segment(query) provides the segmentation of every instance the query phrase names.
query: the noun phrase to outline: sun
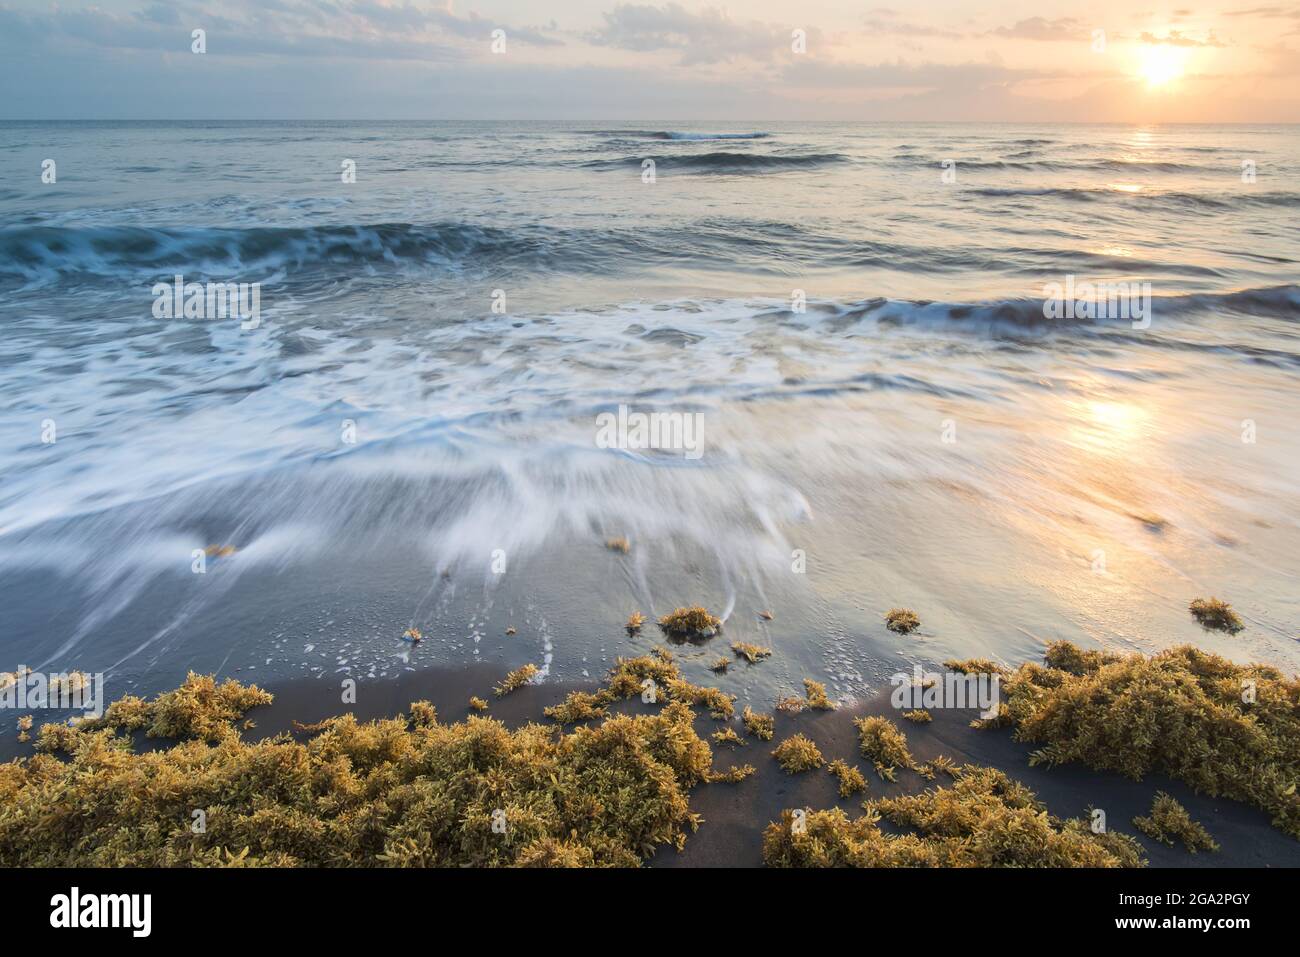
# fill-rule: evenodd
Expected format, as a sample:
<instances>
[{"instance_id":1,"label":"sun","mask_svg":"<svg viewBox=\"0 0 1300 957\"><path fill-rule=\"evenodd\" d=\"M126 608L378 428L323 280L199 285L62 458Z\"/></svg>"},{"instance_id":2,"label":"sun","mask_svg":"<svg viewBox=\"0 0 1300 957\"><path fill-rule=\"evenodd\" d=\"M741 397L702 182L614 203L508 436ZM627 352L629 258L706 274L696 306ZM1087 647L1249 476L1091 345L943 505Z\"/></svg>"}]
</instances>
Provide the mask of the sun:
<instances>
[{"instance_id":1,"label":"sun","mask_svg":"<svg viewBox=\"0 0 1300 957\"><path fill-rule=\"evenodd\" d=\"M1185 58L1184 51L1167 45L1154 45L1141 50L1138 75L1144 79L1149 87L1156 88L1165 86L1183 75Z\"/></svg>"}]
</instances>

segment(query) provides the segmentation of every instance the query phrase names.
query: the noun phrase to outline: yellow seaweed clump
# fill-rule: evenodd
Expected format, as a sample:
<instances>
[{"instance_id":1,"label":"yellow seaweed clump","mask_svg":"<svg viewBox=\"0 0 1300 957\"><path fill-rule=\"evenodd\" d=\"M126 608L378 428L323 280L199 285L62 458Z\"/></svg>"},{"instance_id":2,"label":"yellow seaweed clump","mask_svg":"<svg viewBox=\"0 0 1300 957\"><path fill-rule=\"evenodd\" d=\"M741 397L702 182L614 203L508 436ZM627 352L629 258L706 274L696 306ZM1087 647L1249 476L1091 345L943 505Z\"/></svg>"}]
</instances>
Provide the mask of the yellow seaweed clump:
<instances>
[{"instance_id":1,"label":"yellow seaweed clump","mask_svg":"<svg viewBox=\"0 0 1300 957\"><path fill-rule=\"evenodd\" d=\"M1157 792L1149 816L1138 816L1133 819L1134 826L1143 833L1170 846L1174 846L1175 839L1180 839L1191 853L1195 854L1198 850L1219 851L1219 846L1204 827L1192 819L1183 805L1165 792Z\"/></svg>"},{"instance_id":2,"label":"yellow seaweed clump","mask_svg":"<svg viewBox=\"0 0 1300 957\"><path fill-rule=\"evenodd\" d=\"M529 724L513 732L494 719L472 716L457 724L441 724L427 704L407 717L361 723L349 714L319 722L303 741L286 734L251 743L229 734L203 736L208 722L190 721L195 737L138 753L116 726L85 730L62 724L42 728L42 741L63 746L66 756L44 754L0 765L0 866L636 866L662 844L680 848L699 820L688 808L688 789L712 777L712 751L693 729L693 712L682 702L670 702L655 715L613 716L598 726L558 734L553 727ZM224 685L224 701L264 699L263 693ZM192 809L204 809L207 828L197 835L190 827ZM141 706L148 715L163 710L164 695ZM739 779L743 768L720 776ZM208 720L225 720L225 708Z\"/></svg>"},{"instance_id":3,"label":"yellow seaweed clump","mask_svg":"<svg viewBox=\"0 0 1300 957\"><path fill-rule=\"evenodd\" d=\"M814 742L802 733L798 733L780 743L771 753L785 772L792 774L822 767L825 762L821 753Z\"/></svg>"},{"instance_id":4,"label":"yellow seaweed clump","mask_svg":"<svg viewBox=\"0 0 1300 957\"><path fill-rule=\"evenodd\" d=\"M1028 662L1000 680L1001 711L996 722L1013 726L1015 739L1043 745L1031 755L1031 764L1053 765L1077 762L1096 770L1115 771L1138 781L1148 774L1163 774L1184 782L1199 792L1249 803L1270 813L1274 825L1300 839L1300 797L1297 793L1297 770L1300 766L1300 682L1266 665L1240 665L1190 646L1175 647L1151 656L1086 652L1063 640L1047 647L1044 666Z\"/></svg>"},{"instance_id":5,"label":"yellow seaweed clump","mask_svg":"<svg viewBox=\"0 0 1300 957\"><path fill-rule=\"evenodd\" d=\"M899 634L909 634L921 625L919 618L912 610L903 608L892 608L885 614L885 621L888 629Z\"/></svg>"},{"instance_id":6,"label":"yellow seaweed clump","mask_svg":"<svg viewBox=\"0 0 1300 957\"><path fill-rule=\"evenodd\" d=\"M808 707L815 710L835 710L836 706L827 696L825 685L811 679L805 678L803 682Z\"/></svg>"},{"instance_id":7,"label":"yellow seaweed clump","mask_svg":"<svg viewBox=\"0 0 1300 957\"><path fill-rule=\"evenodd\" d=\"M827 770L838 780L838 790L840 798L846 798L865 790L867 786L865 778L859 770L842 759L836 759L829 764Z\"/></svg>"},{"instance_id":8,"label":"yellow seaweed clump","mask_svg":"<svg viewBox=\"0 0 1300 957\"><path fill-rule=\"evenodd\" d=\"M774 716L755 713L747 704L742 714L742 721L747 731L761 740L770 741L774 738Z\"/></svg>"},{"instance_id":9,"label":"yellow seaweed clump","mask_svg":"<svg viewBox=\"0 0 1300 957\"><path fill-rule=\"evenodd\" d=\"M737 641L731 643L731 649L737 657L742 657L751 664L757 663L759 660L772 656L772 649L750 643Z\"/></svg>"},{"instance_id":10,"label":"yellow seaweed clump","mask_svg":"<svg viewBox=\"0 0 1300 957\"><path fill-rule=\"evenodd\" d=\"M863 816L851 820L840 808L806 813L800 828L793 828L794 816L789 810L765 829L762 857L769 867L1135 867L1145 865L1140 846L1132 837L1114 832L1094 834L1086 820L1053 818L1030 790L995 769L969 766L959 769L952 785L916 795L865 802ZM880 830L881 819L914 832L896 835Z\"/></svg>"},{"instance_id":11,"label":"yellow seaweed clump","mask_svg":"<svg viewBox=\"0 0 1300 957\"><path fill-rule=\"evenodd\" d=\"M1193 617L1205 628L1236 634L1244 629L1244 624L1229 604L1214 597L1208 599L1198 598L1190 602L1189 609Z\"/></svg>"},{"instance_id":12,"label":"yellow seaweed clump","mask_svg":"<svg viewBox=\"0 0 1300 957\"><path fill-rule=\"evenodd\" d=\"M535 664L529 663L508 673L498 686L494 687L494 693L499 697L507 695L529 683L540 670Z\"/></svg>"},{"instance_id":13,"label":"yellow seaweed clump","mask_svg":"<svg viewBox=\"0 0 1300 957\"><path fill-rule=\"evenodd\" d=\"M182 685L147 702L136 696L128 695L110 704L101 717L86 719L79 723L78 729L88 731L106 729L127 731L144 730L148 737L181 739L192 738L213 742L229 736L238 736L233 723L254 707L271 703L273 696L254 685L244 685L231 678L219 685L213 676L202 676L190 672Z\"/></svg>"},{"instance_id":14,"label":"yellow seaweed clump","mask_svg":"<svg viewBox=\"0 0 1300 957\"><path fill-rule=\"evenodd\" d=\"M858 730L861 753L872 761L879 776L884 780L895 781L894 769L898 766L911 768L914 762L907 745L906 737L900 729L887 718L876 716L857 718L854 723Z\"/></svg>"},{"instance_id":15,"label":"yellow seaweed clump","mask_svg":"<svg viewBox=\"0 0 1300 957\"><path fill-rule=\"evenodd\" d=\"M694 640L714 636L721 627L721 620L711 614L703 606L679 607L673 612L659 618L658 623L662 631L670 637L680 640Z\"/></svg>"}]
</instances>

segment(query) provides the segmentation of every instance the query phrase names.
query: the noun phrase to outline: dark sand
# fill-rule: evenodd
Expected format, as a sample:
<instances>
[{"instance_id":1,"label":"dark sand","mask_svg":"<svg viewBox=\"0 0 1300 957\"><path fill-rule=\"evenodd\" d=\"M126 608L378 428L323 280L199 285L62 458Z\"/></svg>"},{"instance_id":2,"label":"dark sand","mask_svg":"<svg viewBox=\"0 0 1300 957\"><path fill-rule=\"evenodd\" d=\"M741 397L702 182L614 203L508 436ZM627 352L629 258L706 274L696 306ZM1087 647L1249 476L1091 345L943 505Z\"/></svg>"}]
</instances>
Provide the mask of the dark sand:
<instances>
[{"instance_id":1,"label":"dark sand","mask_svg":"<svg viewBox=\"0 0 1300 957\"><path fill-rule=\"evenodd\" d=\"M920 725L898 718L885 693L863 705L830 712L806 711L797 715L777 714L775 740L765 743L745 733L738 717L732 724L748 743L740 748L713 745L715 769L724 770L732 764L753 764L758 773L740 783L699 785L692 791L691 806L705 821L680 853L662 847L650 861L651 866L761 866L762 830L788 807L840 808L857 817L863 797L914 793L946 781L942 774L931 784L912 771L899 770L897 783L882 782L859 752L853 718L866 713L890 716L903 730L918 762L944 754L958 762L990 765L1027 784L1056 816L1083 816L1089 806L1104 809L1110 829L1132 834L1142 842L1152 867L1300 867L1300 844L1272 826L1264 812L1234 801L1198 795L1179 782L1155 776L1139 782L1077 766L1030 768L1027 758L1033 747L1013 741L1008 730L972 730L968 725L976 711L932 709L933 723ZM349 711L364 719L398 715L414 700L428 699L436 706L441 721L459 721L472 713L467 699L474 694L491 702L487 714L514 728L529 721L548 723L542 708L561 701L573 687L554 684L527 686L499 700L491 690L505 673L498 667L479 666L460 670L413 673L389 682L359 682L356 707L341 705L338 685L324 680L301 680L274 689L275 704L252 712L258 737L292 729L293 720L306 723ZM1147 812L1158 789L1174 795L1221 845L1221 852L1192 854L1180 847L1169 848L1135 831L1131 818ZM868 791L848 799L839 800L836 781L825 769L790 776L781 770L769 753L776 744L797 731L813 738L828 762L840 757L859 768L868 780ZM702 738L726 726L701 712L695 727ZM616 706L626 712L655 710L635 699Z\"/></svg>"}]
</instances>

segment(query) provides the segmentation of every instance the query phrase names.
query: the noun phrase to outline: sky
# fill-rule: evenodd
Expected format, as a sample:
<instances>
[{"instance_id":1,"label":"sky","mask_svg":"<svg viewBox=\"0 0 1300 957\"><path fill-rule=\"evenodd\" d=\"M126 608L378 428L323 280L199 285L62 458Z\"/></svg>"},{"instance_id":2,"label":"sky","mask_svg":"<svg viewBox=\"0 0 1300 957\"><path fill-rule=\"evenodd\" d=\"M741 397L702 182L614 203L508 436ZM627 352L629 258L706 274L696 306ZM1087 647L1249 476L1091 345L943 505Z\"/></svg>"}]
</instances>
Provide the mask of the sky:
<instances>
[{"instance_id":1,"label":"sky","mask_svg":"<svg viewBox=\"0 0 1300 957\"><path fill-rule=\"evenodd\" d=\"M948 0L894 7L842 0L753 0L732 4L603 0L284 0L45 2L0 0L0 119L218 119L897 120L1048 122L1300 122L1300 0L1277 6L1242 0L1211 6L1156 6L1145 0L1115 0L982 4ZM194 52L194 31L202 29L205 52Z\"/></svg>"}]
</instances>

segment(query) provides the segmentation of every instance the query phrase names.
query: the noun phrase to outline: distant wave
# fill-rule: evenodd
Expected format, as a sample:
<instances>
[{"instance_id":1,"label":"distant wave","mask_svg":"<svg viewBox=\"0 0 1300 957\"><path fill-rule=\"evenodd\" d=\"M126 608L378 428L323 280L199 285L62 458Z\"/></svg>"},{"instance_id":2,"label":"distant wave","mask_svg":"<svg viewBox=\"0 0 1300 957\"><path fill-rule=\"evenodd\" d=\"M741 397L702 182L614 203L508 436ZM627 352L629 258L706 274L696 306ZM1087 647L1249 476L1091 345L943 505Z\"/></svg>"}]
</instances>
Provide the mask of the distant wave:
<instances>
[{"instance_id":1,"label":"distant wave","mask_svg":"<svg viewBox=\"0 0 1300 957\"><path fill-rule=\"evenodd\" d=\"M1155 203L1192 210L1223 211L1246 207L1300 207L1300 193L1282 192L1266 192L1258 193L1246 190L1214 193L1199 193L1169 190L1145 190L1133 192L1104 187L979 187L968 190L974 195L994 198L1047 197L1080 202L1091 202L1108 199L1149 204Z\"/></svg>"},{"instance_id":2,"label":"distant wave","mask_svg":"<svg viewBox=\"0 0 1300 957\"><path fill-rule=\"evenodd\" d=\"M1149 161L1105 159L1091 159L1075 160L1056 158L1033 159L1026 157L1024 151L1019 151L1010 159L956 158L955 162L957 169L976 170L1075 171L1100 171L1136 174L1145 173L1212 172L1222 171L1223 166L1163 161ZM938 167L941 156L901 152L894 154L894 160L900 164Z\"/></svg>"},{"instance_id":3,"label":"distant wave","mask_svg":"<svg viewBox=\"0 0 1300 957\"><path fill-rule=\"evenodd\" d=\"M685 170L693 172L738 174L813 168L849 161L849 157L841 153L748 153L720 152L649 157L655 160L658 168L666 171ZM618 159L588 161L582 165L594 169L607 169L640 168L646 156L628 156Z\"/></svg>"},{"instance_id":4,"label":"distant wave","mask_svg":"<svg viewBox=\"0 0 1300 957\"><path fill-rule=\"evenodd\" d=\"M834 307L840 318L870 319L885 325L950 326L971 331L1071 329L1089 325L1103 325L1114 321L1081 319L1061 320L1045 318L1042 299L1030 297L973 303L956 303L919 300L897 300L882 297ZM1200 312L1228 312L1291 320L1300 319L1300 286L1290 285L1243 289L1231 292L1178 294L1152 297L1152 310L1157 321L1163 317L1189 317Z\"/></svg>"},{"instance_id":5,"label":"distant wave","mask_svg":"<svg viewBox=\"0 0 1300 957\"><path fill-rule=\"evenodd\" d=\"M637 130L611 129L613 130L583 131L595 135L616 137L639 138L672 141L746 140L752 140L769 138L772 134L760 131L746 132L697 132L654 130Z\"/></svg>"}]
</instances>

